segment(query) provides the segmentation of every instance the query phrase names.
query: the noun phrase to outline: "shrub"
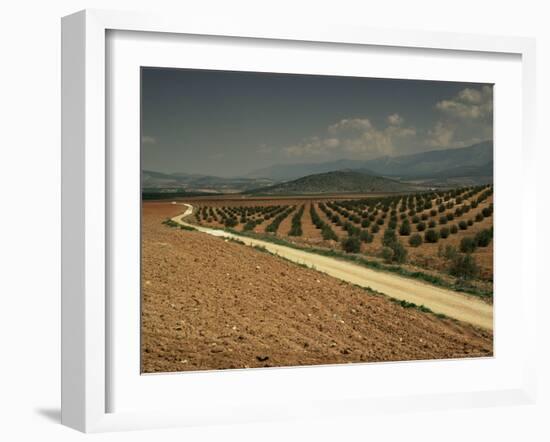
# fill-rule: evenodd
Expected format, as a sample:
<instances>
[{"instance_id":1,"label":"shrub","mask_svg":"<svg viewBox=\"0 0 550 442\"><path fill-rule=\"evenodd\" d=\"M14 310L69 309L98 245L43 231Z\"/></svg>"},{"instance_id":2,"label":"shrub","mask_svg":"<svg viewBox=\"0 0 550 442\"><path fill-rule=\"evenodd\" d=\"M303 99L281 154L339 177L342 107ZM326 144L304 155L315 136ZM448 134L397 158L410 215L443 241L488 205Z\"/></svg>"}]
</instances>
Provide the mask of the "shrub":
<instances>
[{"instance_id":1,"label":"shrub","mask_svg":"<svg viewBox=\"0 0 550 442\"><path fill-rule=\"evenodd\" d=\"M342 241L342 246L345 252L348 253L356 253L360 252L360 248L361 242L358 236L350 236Z\"/></svg>"},{"instance_id":2,"label":"shrub","mask_svg":"<svg viewBox=\"0 0 550 442\"><path fill-rule=\"evenodd\" d=\"M382 240L382 244L385 246L390 247L391 245L397 241L395 230L391 229L387 229L384 233Z\"/></svg>"},{"instance_id":3,"label":"shrub","mask_svg":"<svg viewBox=\"0 0 550 442\"><path fill-rule=\"evenodd\" d=\"M248 220L244 226L243 229L244 231L248 231L253 230L256 225L256 222L253 220Z\"/></svg>"},{"instance_id":4,"label":"shrub","mask_svg":"<svg viewBox=\"0 0 550 442\"><path fill-rule=\"evenodd\" d=\"M481 222L484 218L484 215L482 213L478 213L475 217L475 221L477 222Z\"/></svg>"},{"instance_id":5,"label":"shrub","mask_svg":"<svg viewBox=\"0 0 550 442\"><path fill-rule=\"evenodd\" d=\"M444 227L439 230L440 237L444 239L448 237L450 233L450 231L448 227Z\"/></svg>"},{"instance_id":6,"label":"shrub","mask_svg":"<svg viewBox=\"0 0 550 442\"><path fill-rule=\"evenodd\" d=\"M429 229L430 228L434 228L436 226L436 222L434 220L430 220L428 224Z\"/></svg>"},{"instance_id":7,"label":"shrub","mask_svg":"<svg viewBox=\"0 0 550 442\"><path fill-rule=\"evenodd\" d=\"M338 239L337 235L335 233L329 225L325 224L322 226L321 233L324 240L332 240L337 241Z\"/></svg>"},{"instance_id":8,"label":"shrub","mask_svg":"<svg viewBox=\"0 0 550 442\"><path fill-rule=\"evenodd\" d=\"M447 260L452 260L456 258L458 254L457 248L451 245L446 245L445 247L440 249L439 251L439 255Z\"/></svg>"},{"instance_id":9,"label":"shrub","mask_svg":"<svg viewBox=\"0 0 550 442\"><path fill-rule=\"evenodd\" d=\"M364 219L361 223L361 226L364 228L368 228L370 225L370 221L368 219Z\"/></svg>"},{"instance_id":10,"label":"shrub","mask_svg":"<svg viewBox=\"0 0 550 442\"><path fill-rule=\"evenodd\" d=\"M430 210L430 216L434 217L435 216L437 215L437 211L435 209L431 209L433 210Z\"/></svg>"},{"instance_id":11,"label":"shrub","mask_svg":"<svg viewBox=\"0 0 550 442\"><path fill-rule=\"evenodd\" d=\"M417 233L416 233L409 237L409 245L413 247L417 247L421 245L423 241L421 236Z\"/></svg>"},{"instance_id":12,"label":"shrub","mask_svg":"<svg viewBox=\"0 0 550 442\"><path fill-rule=\"evenodd\" d=\"M390 246L387 246L382 249L381 255L384 260L388 263L402 263L406 261L407 253L406 249L402 245L402 244L397 241Z\"/></svg>"},{"instance_id":13,"label":"shrub","mask_svg":"<svg viewBox=\"0 0 550 442\"><path fill-rule=\"evenodd\" d=\"M413 216L411 221L412 221L413 224L417 224L420 220L421 219L417 216Z\"/></svg>"},{"instance_id":14,"label":"shrub","mask_svg":"<svg viewBox=\"0 0 550 442\"><path fill-rule=\"evenodd\" d=\"M490 243L492 239L493 235L491 230L487 229L485 229L480 231L476 234L474 238L475 244L479 247L487 247Z\"/></svg>"},{"instance_id":15,"label":"shrub","mask_svg":"<svg viewBox=\"0 0 550 442\"><path fill-rule=\"evenodd\" d=\"M466 279L471 279L476 277L479 273L479 268L474 258L471 254L458 254L451 262L449 269L449 273L454 276L459 278Z\"/></svg>"},{"instance_id":16,"label":"shrub","mask_svg":"<svg viewBox=\"0 0 550 442\"><path fill-rule=\"evenodd\" d=\"M285 210L284 210L274 218L272 222L267 226L266 225L265 231L269 233L276 233L278 229L280 224L290 213L293 209L292 207Z\"/></svg>"},{"instance_id":17,"label":"shrub","mask_svg":"<svg viewBox=\"0 0 550 442\"><path fill-rule=\"evenodd\" d=\"M463 221L460 221L458 225L461 230L466 230L468 226L466 222L467 221L461 220Z\"/></svg>"},{"instance_id":18,"label":"shrub","mask_svg":"<svg viewBox=\"0 0 550 442\"><path fill-rule=\"evenodd\" d=\"M484 217L489 217L492 213L492 208L490 207L484 207L486 208L482 209L482 212L481 212Z\"/></svg>"},{"instance_id":19,"label":"shrub","mask_svg":"<svg viewBox=\"0 0 550 442\"><path fill-rule=\"evenodd\" d=\"M360 240L363 242L367 243L371 243L372 242L374 238L373 235L368 232L368 230L362 230L360 234Z\"/></svg>"},{"instance_id":20,"label":"shrub","mask_svg":"<svg viewBox=\"0 0 550 442\"><path fill-rule=\"evenodd\" d=\"M472 253L476 248L476 241L471 237L463 237L460 243L460 251L463 253Z\"/></svg>"},{"instance_id":21,"label":"shrub","mask_svg":"<svg viewBox=\"0 0 550 442\"><path fill-rule=\"evenodd\" d=\"M383 225L384 223L384 219L382 218L378 218L376 221L377 224L379 225Z\"/></svg>"},{"instance_id":22,"label":"shrub","mask_svg":"<svg viewBox=\"0 0 550 442\"><path fill-rule=\"evenodd\" d=\"M302 236L303 233L301 225L301 219L303 212L303 205L302 207L292 218L292 223L290 231L288 233L289 236Z\"/></svg>"},{"instance_id":23,"label":"shrub","mask_svg":"<svg viewBox=\"0 0 550 442\"><path fill-rule=\"evenodd\" d=\"M424 241L430 243L436 243L439 239L439 233L433 229L430 229L426 231L424 235Z\"/></svg>"},{"instance_id":24,"label":"shrub","mask_svg":"<svg viewBox=\"0 0 550 442\"><path fill-rule=\"evenodd\" d=\"M424 221L428 219L428 214L424 213L421 215L421 219Z\"/></svg>"},{"instance_id":25,"label":"shrub","mask_svg":"<svg viewBox=\"0 0 550 442\"><path fill-rule=\"evenodd\" d=\"M378 232L380 229L379 225L377 224L372 224L371 229L371 231L373 234Z\"/></svg>"},{"instance_id":26,"label":"shrub","mask_svg":"<svg viewBox=\"0 0 550 442\"><path fill-rule=\"evenodd\" d=\"M238 223L238 222L236 218L227 218L224 223L226 227L230 227L228 228L235 227Z\"/></svg>"},{"instance_id":27,"label":"shrub","mask_svg":"<svg viewBox=\"0 0 550 442\"><path fill-rule=\"evenodd\" d=\"M454 216L455 217L453 213L452 212L448 212L446 216L448 221L450 221L454 220Z\"/></svg>"},{"instance_id":28,"label":"shrub","mask_svg":"<svg viewBox=\"0 0 550 442\"><path fill-rule=\"evenodd\" d=\"M473 219L469 219L468 221L467 219L467 224L468 226L472 226L474 222Z\"/></svg>"},{"instance_id":29,"label":"shrub","mask_svg":"<svg viewBox=\"0 0 550 442\"><path fill-rule=\"evenodd\" d=\"M452 234L456 234L458 231L458 226L455 224L453 224L450 228L451 235Z\"/></svg>"},{"instance_id":30,"label":"shrub","mask_svg":"<svg viewBox=\"0 0 550 442\"><path fill-rule=\"evenodd\" d=\"M392 261L393 257L393 251L391 248L387 247L383 247L382 251L381 252L381 257L388 263Z\"/></svg>"},{"instance_id":31,"label":"shrub","mask_svg":"<svg viewBox=\"0 0 550 442\"><path fill-rule=\"evenodd\" d=\"M392 261L398 263L403 263L406 261L407 255L407 251L403 245L398 241L396 241L391 247L393 254Z\"/></svg>"},{"instance_id":32,"label":"shrub","mask_svg":"<svg viewBox=\"0 0 550 442\"><path fill-rule=\"evenodd\" d=\"M447 217L444 215L439 218L439 224L443 224L441 225L447 224Z\"/></svg>"},{"instance_id":33,"label":"shrub","mask_svg":"<svg viewBox=\"0 0 550 442\"><path fill-rule=\"evenodd\" d=\"M411 231L411 227L409 222L407 221L409 220L404 220L399 229L399 234L402 236L406 236L410 235Z\"/></svg>"},{"instance_id":34,"label":"shrub","mask_svg":"<svg viewBox=\"0 0 550 442\"><path fill-rule=\"evenodd\" d=\"M417 230L420 232L425 230L426 228L426 224L423 222L419 222L417 225Z\"/></svg>"}]
</instances>

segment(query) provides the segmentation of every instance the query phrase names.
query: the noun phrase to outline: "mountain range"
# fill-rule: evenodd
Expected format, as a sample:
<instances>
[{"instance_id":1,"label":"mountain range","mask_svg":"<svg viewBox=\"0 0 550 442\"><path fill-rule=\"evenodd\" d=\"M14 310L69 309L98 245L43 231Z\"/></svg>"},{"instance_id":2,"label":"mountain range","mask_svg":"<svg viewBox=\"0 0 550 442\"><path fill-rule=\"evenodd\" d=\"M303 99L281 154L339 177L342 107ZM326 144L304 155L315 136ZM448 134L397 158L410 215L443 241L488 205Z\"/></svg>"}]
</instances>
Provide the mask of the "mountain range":
<instances>
[{"instance_id":1,"label":"mountain range","mask_svg":"<svg viewBox=\"0 0 550 442\"><path fill-rule=\"evenodd\" d=\"M348 169L359 170L372 175L385 176L403 179L454 178L461 176L492 176L493 162L493 141L487 141L467 147L441 150L435 150L414 154L393 157L385 156L370 160L361 161L344 159L340 160L320 163L306 163L285 165L281 164L256 170L246 175L250 178L268 178L276 181L293 180L304 176L338 170Z\"/></svg>"},{"instance_id":2,"label":"mountain range","mask_svg":"<svg viewBox=\"0 0 550 442\"><path fill-rule=\"evenodd\" d=\"M493 175L493 141L486 141L468 147L430 151L414 154L393 157L385 156L370 160L361 161L345 159L320 163L281 164L256 170L242 177L220 177L202 174L184 173L165 173L146 170L142 170L142 188L147 192L172 191L222 193L267 193L272 194L295 193L405 191L420 187L470 185L491 183Z\"/></svg>"}]
</instances>

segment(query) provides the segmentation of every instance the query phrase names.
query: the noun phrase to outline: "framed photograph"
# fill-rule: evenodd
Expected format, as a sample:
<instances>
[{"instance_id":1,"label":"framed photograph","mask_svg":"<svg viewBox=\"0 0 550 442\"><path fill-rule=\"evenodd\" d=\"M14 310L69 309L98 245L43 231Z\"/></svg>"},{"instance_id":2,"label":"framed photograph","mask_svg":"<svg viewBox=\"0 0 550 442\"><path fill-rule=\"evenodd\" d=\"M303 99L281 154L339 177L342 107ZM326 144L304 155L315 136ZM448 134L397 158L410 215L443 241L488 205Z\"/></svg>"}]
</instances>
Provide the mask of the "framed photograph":
<instances>
[{"instance_id":1,"label":"framed photograph","mask_svg":"<svg viewBox=\"0 0 550 442\"><path fill-rule=\"evenodd\" d=\"M62 352L62 423L85 432L345 415L528 403L534 400L535 384L532 338L535 332L534 246L524 241L535 213L528 190L533 149L534 75L534 40L520 38L428 33L310 25L301 28L265 23L214 23L204 20L101 11L85 11L63 18ZM522 186L510 176L522 172Z\"/></svg>"}]
</instances>

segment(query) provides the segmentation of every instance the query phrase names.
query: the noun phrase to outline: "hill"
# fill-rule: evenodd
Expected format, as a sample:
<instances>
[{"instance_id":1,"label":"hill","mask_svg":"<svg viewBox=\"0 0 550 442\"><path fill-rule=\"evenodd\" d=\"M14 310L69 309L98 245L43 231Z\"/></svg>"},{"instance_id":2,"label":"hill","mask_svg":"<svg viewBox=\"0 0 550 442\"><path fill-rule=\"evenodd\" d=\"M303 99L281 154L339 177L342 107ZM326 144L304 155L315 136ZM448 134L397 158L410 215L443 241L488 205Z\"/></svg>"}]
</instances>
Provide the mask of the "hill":
<instances>
[{"instance_id":1,"label":"hill","mask_svg":"<svg viewBox=\"0 0 550 442\"><path fill-rule=\"evenodd\" d=\"M248 178L269 178L278 181L285 181L292 180L309 175L318 174L338 170L362 168L363 162L354 160L342 159L341 160L319 163L280 164L256 170L246 175Z\"/></svg>"},{"instance_id":2,"label":"hill","mask_svg":"<svg viewBox=\"0 0 550 442\"><path fill-rule=\"evenodd\" d=\"M322 163L310 163L283 165L276 165L251 172L247 176L251 178L264 178L276 180L293 180L304 176L345 169L356 169L370 174L408 179L417 178L441 178L447 176L456 178L458 173L468 176L480 177L482 170L485 177L492 177L493 151L493 142L490 140L462 148L427 151L415 154L392 157L387 156L364 161L349 160L345 159Z\"/></svg>"},{"instance_id":3,"label":"hill","mask_svg":"<svg viewBox=\"0 0 550 442\"><path fill-rule=\"evenodd\" d=\"M306 176L295 180L282 183L249 191L246 193L269 195L304 194L335 193L359 193L382 192L399 192L420 190L420 187L381 177L371 175L366 173L353 170L340 170Z\"/></svg>"}]
</instances>

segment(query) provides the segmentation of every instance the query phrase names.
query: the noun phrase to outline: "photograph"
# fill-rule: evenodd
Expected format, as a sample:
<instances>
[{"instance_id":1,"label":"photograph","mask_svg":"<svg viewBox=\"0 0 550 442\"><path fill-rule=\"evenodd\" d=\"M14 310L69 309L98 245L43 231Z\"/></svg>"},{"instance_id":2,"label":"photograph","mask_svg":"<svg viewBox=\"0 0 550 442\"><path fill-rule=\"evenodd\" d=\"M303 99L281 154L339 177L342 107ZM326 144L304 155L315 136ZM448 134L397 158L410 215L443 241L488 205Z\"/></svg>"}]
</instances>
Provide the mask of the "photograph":
<instances>
[{"instance_id":1,"label":"photograph","mask_svg":"<svg viewBox=\"0 0 550 442\"><path fill-rule=\"evenodd\" d=\"M236 369L481 358L493 357L493 84L446 81L151 67L140 67L141 269L140 365L142 374Z\"/></svg>"}]
</instances>

